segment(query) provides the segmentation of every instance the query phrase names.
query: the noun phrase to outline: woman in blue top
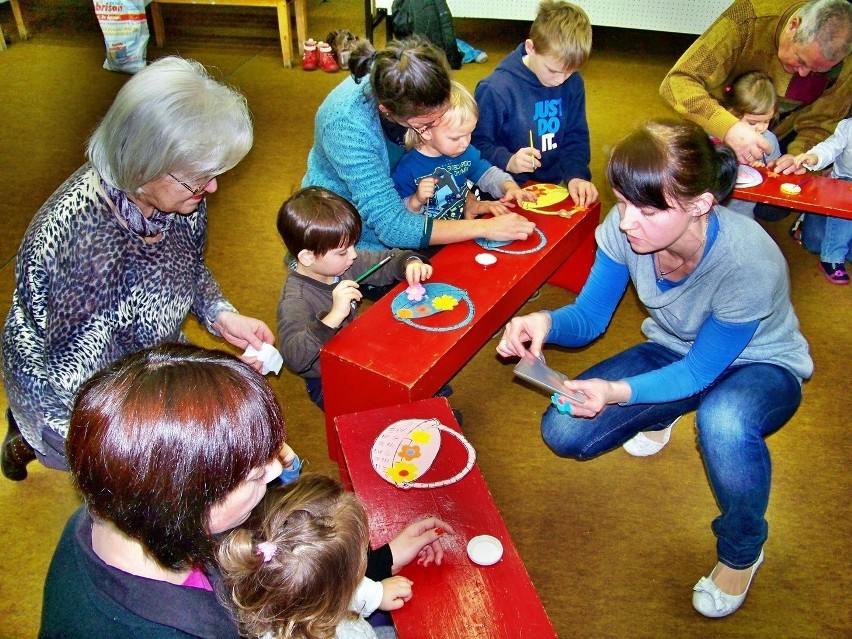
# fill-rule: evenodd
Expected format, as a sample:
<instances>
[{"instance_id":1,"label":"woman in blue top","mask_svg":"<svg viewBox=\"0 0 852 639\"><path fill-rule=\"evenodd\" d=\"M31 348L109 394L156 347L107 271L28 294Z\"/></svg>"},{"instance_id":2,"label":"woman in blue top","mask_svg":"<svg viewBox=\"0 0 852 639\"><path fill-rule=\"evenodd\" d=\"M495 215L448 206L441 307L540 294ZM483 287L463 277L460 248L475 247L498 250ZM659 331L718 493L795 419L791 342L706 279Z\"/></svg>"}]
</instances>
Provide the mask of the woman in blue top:
<instances>
[{"instance_id":1,"label":"woman in blue top","mask_svg":"<svg viewBox=\"0 0 852 639\"><path fill-rule=\"evenodd\" d=\"M356 248L376 250L391 248L424 249L431 245L440 245L483 237L494 240L523 240L533 233L534 224L516 212L488 219L462 220L438 220L411 212L404 206L395 189L391 174L403 153L405 132L410 129L421 135L437 123L449 106L450 72L444 54L431 44L416 38L390 42L385 49L375 52L367 41L352 53L349 63L352 75L331 91L318 110L315 120L315 137L302 187L321 186L352 202L362 216L363 230Z\"/></svg>"},{"instance_id":2,"label":"woman in blue top","mask_svg":"<svg viewBox=\"0 0 852 639\"><path fill-rule=\"evenodd\" d=\"M713 523L719 562L709 577L703 577L694 588L693 606L708 617L726 616L740 607L763 556L768 527L765 518L770 486L770 458L764 439L791 419L801 400L801 382L812 374L813 365L790 300L787 266L774 241L753 221L715 204L732 189L738 163L729 147L716 147L698 126L688 122L660 121L646 124L620 142L613 151L606 170L618 202L596 232L598 251L589 279L574 304L552 312L539 312L511 319L496 350L503 356L539 355L544 342L570 347L585 346L604 332L630 280L649 314L641 328L649 340L612 357L565 383L567 389L585 394L585 403L569 400L567 413L550 406L542 420L543 439L558 455L585 460L621 446L634 456L652 455L665 447L675 420L695 409L699 444L721 514Z\"/></svg>"}]
</instances>

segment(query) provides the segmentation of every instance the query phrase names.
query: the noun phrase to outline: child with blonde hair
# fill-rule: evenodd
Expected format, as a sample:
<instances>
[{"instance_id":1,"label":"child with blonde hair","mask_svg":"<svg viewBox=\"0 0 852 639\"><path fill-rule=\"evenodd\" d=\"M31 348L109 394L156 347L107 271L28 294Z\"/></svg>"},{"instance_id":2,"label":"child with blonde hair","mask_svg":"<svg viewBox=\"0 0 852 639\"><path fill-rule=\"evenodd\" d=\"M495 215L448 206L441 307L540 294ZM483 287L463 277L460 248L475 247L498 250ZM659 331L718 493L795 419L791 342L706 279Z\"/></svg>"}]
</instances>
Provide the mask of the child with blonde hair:
<instances>
[{"instance_id":1,"label":"child with blonde hair","mask_svg":"<svg viewBox=\"0 0 852 639\"><path fill-rule=\"evenodd\" d=\"M771 152L749 164L753 167L764 167L781 156L778 138L768 129L777 112L778 96L771 79L765 72L751 71L739 75L726 90L720 102L727 111L740 119L740 121L751 127L771 145ZM755 203L737 199L730 199L725 205L730 209L754 219Z\"/></svg>"},{"instance_id":2,"label":"child with blonde hair","mask_svg":"<svg viewBox=\"0 0 852 639\"><path fill-rule=\"evenodd\" d=\"M598 199L598 192L591 180L589 165L591 156L584 83L579 71L589 58L592 44L592 28L587 14L579 6L560 0L543 0L530 30L529 37L502 61L493 72L477 84L474 94L482 115L473 133L473 142L489 162L507 171L519 184L531 180L544 183L564 183L576 205L586 207Z\"/></svg>"},{"instance_id":3,"label":"child with blonde hair","mask_svg":"<svg viewBox=\"0 0 852 639\"><path fill-rule=\"evenodd\" d=\"M366 513L358 498L336 481L323 475L313 473L304 475L292 483L270 490L243 526L230 532L220 544L217 557L241 633L253 639L376 639L377 633L364 618L378 607L387 610L399 608L412 597L411 581L398 575L376 583L364 577L369 539ZM390 626L379 629L380 637L396 636Z\"/></svg>"},{"instance_id":4,"label":"child with blonde hair","mask_svg":"<svg viewBox=\"0 0 852 639\"><path fill-rule=\"evenodd\" d=\"M502 215L510 212L504 204L513 201L518 204L525 200L534 201L535 195L520 188L510 175L482 158L478 150L470 144L472 132L476 125L479 113L475 100L468 90L460 83L453 80L450 93L449 107L436 123L420 130L410 129L406 132L405 144L408 151L399 162L392 176L397 190L408 210L422 213L437 219L473 219L485 214ZM500 201L479 201L471 191L471 183Z\"/></svg>"}]
</instances>

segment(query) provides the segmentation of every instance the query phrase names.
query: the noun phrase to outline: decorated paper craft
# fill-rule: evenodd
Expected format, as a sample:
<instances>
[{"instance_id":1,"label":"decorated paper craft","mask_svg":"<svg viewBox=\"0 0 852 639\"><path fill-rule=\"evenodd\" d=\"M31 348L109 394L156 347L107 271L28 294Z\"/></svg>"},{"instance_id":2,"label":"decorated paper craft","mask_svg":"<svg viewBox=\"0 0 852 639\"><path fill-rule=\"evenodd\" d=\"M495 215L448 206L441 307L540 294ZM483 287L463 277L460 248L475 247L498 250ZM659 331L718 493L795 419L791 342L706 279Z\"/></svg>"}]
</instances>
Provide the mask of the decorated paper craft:
<instances>
[{"instance_id":1,"label":"decorated paper craft","mask_svg":"<svg viewBox=\"0 0 852 639\"><path fill-rule=\"evenodd\" d=\"M380 477L392 484L403 489L416 488L435 488L455 483L464 477L472 468L475 462L476 455L472 446L460 433L445 426L436 419L410 419L397 421L385 428L376 439L371 449L371 464ZM439 454L441 443L441 432L446 432L458 439L467 451L468 457L466 464L461 470L450 478L432 482L418 483L417 480L429 470Z\"/></svg>"},{"instance_id":2,"label":"decorated paper craft","mask_svg":"<svg viewBox=\"0 0 852 639\"><path fill-rule=\"evenodd\" d=\"M535 231L539 237L539 241L537 245L529 249L515 250L501 248L511 243L511 241L506 241L490 240L483 238L476 238L476 243L488 250L502 253L519 255L524 254L528 254L536 252L542 249L546 244L546 238L544 234L539 228L534 228Z\"/></svg>"},{"instance_id":3,"label":"decorated paper craft","mask_svg":"<svg viewBox=\"0 0 852 639\"><path fill-rule=\"evenodd\" d=\"M396 319L416 328L423 330L435 332L443 332L457 329L470 323L474 316L474 306L467 292L457 287L443 283L428 283L422 286L425 292L419 300L409 298L409 289L398 294L391 304L392 313ZM418 324L414 320L426 317L455 308L462 301L468 306L467 316L455 325L443 327L437 327Z\"/></svg>"},{"instance_id":4,"label":"decorated paper craft","mask_svg":"<svg viewBox=\"0 0 852 639\"><path fill-rule=\"evenodd\" d=\"M747 165L739 165L736 180L736 187L745 188L756 186L763 182L763 177L757 169Z\"/></svg>"},{"instance_id":5,"label":"decorated paper craft","mask_svg":"<svg viewBox=\"0 0 852 639\"><path fill-rule=\"evenodd\" d=\"M521 207L526 210L543 212L538 210L561 202L568 198L569 193L566 187L553 184L541 183L524 187L524 190L531 191L536 194L537 200L533 202L525 201L521 203Z\"/></svg>"}]
</instances>

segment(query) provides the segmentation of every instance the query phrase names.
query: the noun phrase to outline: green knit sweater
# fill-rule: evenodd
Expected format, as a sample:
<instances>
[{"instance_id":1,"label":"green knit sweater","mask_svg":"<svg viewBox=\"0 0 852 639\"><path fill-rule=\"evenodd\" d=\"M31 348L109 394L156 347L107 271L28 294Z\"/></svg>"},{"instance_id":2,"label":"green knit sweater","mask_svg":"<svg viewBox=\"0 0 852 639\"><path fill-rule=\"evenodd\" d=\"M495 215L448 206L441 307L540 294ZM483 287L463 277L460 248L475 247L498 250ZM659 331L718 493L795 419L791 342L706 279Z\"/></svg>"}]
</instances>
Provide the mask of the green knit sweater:
<instances>
[{"instance_id":1,"label":"green knit sweater","mask_svg":"<svg viewBox=\"0 0 852 639\"><path fill-rule=\"evenodd\" d=\"M792 76L784 70L777 56L779 38L789 20L805 2L792 2L781 0L736 0L681 57L663 81L660 90L661 96L683 116L699 124L710 134L722 139L738 118L726 111L718 102L725 89L736 77L745 72L757 70L766 72L772 79L778 95L782 96L781 112L791 111L773 130L780 139L794 131L795 139L789 144L788 152L795 154L804 152L833 133L839 121L848 115L852 90L852 61L849 56L831 72L832 81L821 96L809 106L798 107L783 100Z\"/></svg>"}]
</instances>

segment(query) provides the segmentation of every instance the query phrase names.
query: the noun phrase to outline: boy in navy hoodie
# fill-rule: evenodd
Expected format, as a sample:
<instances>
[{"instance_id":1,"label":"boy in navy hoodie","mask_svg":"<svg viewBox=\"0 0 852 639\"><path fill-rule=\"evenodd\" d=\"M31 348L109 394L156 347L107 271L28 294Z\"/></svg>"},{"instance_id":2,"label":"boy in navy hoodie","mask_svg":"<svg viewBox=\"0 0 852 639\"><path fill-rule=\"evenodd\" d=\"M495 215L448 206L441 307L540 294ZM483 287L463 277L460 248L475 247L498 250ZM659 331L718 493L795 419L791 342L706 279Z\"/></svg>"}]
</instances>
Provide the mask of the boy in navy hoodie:
<instances>
[{"instance_id":1,"label":"boy in navy hoodie","mask_svg":"<svg viewBox=\"0 0 852 639\"><path fill-rule=\"evenodd\" d=\"M597 199L599 193L591 181L589 132L586 118L584 82L577 71L587 60L591 49L592 33L588 15L578 6L559 0L544 0L532 25L529 38L499 64L495 71L476 86L475 97L481 113L471 141L484 158L499 168L503 168L521 185L530 180L546 183L565 183L575 204L586 207Z\"/></svg>"}]
</instances>

